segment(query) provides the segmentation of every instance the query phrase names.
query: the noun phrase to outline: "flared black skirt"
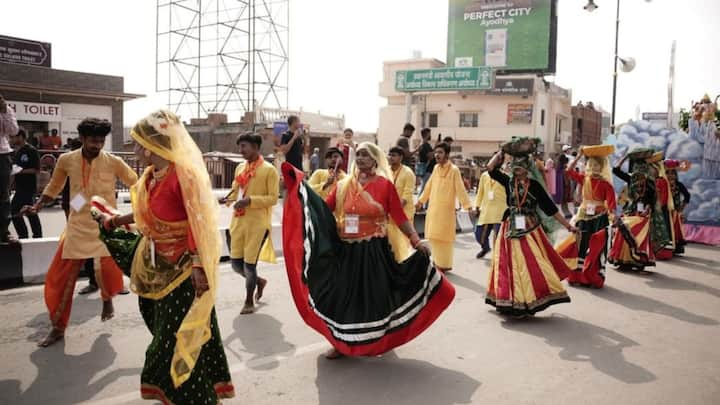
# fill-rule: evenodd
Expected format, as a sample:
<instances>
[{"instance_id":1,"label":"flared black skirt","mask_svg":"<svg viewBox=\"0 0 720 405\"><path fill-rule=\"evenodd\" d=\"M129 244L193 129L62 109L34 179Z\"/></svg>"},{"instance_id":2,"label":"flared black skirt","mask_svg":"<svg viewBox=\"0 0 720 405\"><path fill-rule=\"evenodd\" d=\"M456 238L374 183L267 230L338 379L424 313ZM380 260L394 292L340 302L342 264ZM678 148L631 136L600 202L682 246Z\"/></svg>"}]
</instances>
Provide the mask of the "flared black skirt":
<instances>
[{"instance_id":1,"label":"flared black skirt","mask_svg":"<svg viewBox=\"0 0 720 405\"><path fill-rule=\"evenodd\" d=\"M409 341L427 329L449 305L454 297L454 287L431 264L430 258L417 251L401 264L396 262L387 239L381 238L349 242L338 239L334 217L324 201L302 182L302 174L287 165L282 166L287 191L283 219L283 249L291 290L297 309L307 324L327 338L334 347L344 354L356 356L365 356L381 354Z\"/></svg>"}]
</instances>

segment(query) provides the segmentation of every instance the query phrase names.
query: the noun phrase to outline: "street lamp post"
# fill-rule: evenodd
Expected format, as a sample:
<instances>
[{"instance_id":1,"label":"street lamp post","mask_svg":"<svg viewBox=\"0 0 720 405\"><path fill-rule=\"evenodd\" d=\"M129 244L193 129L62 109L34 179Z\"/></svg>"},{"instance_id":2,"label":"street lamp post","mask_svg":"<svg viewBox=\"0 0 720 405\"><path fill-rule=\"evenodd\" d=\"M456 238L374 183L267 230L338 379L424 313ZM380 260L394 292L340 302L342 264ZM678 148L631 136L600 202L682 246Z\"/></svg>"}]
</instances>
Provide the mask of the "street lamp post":
<instances>
[{"instance_id":1,"label":"street lamp post","mask_svg":"<svg viewBox=\"0 0 720 405\"><path fill-rule=\"evenodd\" d=\"M622 70L625 72L630 72L635 66L635 62L633 58L621 59L618 54L619 35L620 13L620 0L616 0L616 10L615 33L615 41L613 71L613 87L611 113L611 120L610 133L614 135L615 131L616 105L618 71L618 60L622 65ZM588 0L588 4L583 8L590 13L599 7L594 2L594 0ZM646 0L646 2L650 2L652 0Z\"/></svg>"}]
</instances>

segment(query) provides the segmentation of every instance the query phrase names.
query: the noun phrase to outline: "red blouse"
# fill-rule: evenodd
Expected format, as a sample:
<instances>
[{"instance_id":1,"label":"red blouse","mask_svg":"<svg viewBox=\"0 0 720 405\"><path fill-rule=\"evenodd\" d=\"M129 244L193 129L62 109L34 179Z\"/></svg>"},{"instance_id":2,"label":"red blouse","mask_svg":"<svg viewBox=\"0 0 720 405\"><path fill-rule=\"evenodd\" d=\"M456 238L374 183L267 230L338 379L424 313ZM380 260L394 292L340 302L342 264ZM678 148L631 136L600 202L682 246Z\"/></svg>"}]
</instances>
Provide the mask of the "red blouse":
<instances>
[{"instance_id":1,"label":"red blouse","mask_svg":"<svg viewBox=\"0 0 720 405\"><path fill-rule=\"evenodd\" d=\"M614 212L616 208L616 200L614 188L610 182L602 178L591 177L592 198L596 201L605 201L609 212ZM566 170L565 173L576 182L582 186L585 180L585 175L574 171Z\"/></svg>"},{"instance_id":2,"label":"red blouse","mask_svg":"<svg viewBox=\"0 0 720 405\"><path fill-rule=\"evenodd\" d=\"M398 195L393 183L383 177L377 176L374 180L368 183L363 186L365 191L370 194L377 203L381 204L386 213L392 218L395 223L399 225L409 220L404 212ZM336 193L337 187L326 197L326 203L333 212L336 207Z\"/></svg>"},{"instance_id":3,"label":"red blouse","mask_svg":"<svg viewBox=\"0 0 720 405\"><path fill-rule=\"evenodd\" d=\"M184 199L175 167L170 167L164 179L149 192L149 197L150 201L149 205L153 215L162 221L173 222L187 220L188 216L183 203ZM188 244L191 251L197 250L195 244L190 226L188 226ZM145 187L149 188L153 177L149 175Z\"/></svg>"}]
</instances>

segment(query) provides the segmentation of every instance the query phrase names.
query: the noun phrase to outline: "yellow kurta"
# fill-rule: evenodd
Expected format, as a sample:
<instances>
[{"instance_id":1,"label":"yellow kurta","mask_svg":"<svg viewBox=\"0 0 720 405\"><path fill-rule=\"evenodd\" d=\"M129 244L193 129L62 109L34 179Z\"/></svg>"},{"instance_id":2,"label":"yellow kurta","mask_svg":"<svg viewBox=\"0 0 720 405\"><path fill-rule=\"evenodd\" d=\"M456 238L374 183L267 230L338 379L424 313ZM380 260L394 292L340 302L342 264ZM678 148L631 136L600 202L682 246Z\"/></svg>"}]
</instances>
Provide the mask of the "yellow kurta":
<instances>
[{"instance_id":1,"label":"yellow kurta","mask_svg":"<svg viewBox=\"0 0 720 405\"><path fill-rule=\"evenodd\" d=\"M323 190L323 187L329 176L329 170L325 169L318 169L313 173L308 182L310 186L321 198L325 199L335 188L340 180L344 179L346 175L344 171L340 170L338 175L333 185Z\"/></svg>"},{"instance_id":2,"label":"yellow kurta","mask_svg":"<svg viewBox=\"0 0 720 405\"><path fill-rule=\"evenodd\" d=\"M460 201L462 208L467 210L472 206L463 182L460 170L453 164L449 162L443 165L436 165L418 201L423 204L428 203L428 209L425 222L425 235L427 239L449 242L454 242L456 235L456 201Z\"/></svg>"},{"instance_id":3,"label":"yellow kurta","mask_svg":"<svg viewBox=\"0 0 720 405\"><path fill-rule=\"evenodd\" d=\"M404 165L400 165L399 169L392 172L393 178L393 183L401 200L405 200L405 205L403 206L403 210L410 221L413 221L415 211L413 194L416 186L416 176L410 168Z\"/></svg>"},{"instance_id":4,"label":"yellow kurta","mask_svg":"<svg viewBox=\"0 0 720 405\"><path fill-rule=\"evenodd\" d=\"M246 208L243 216L237 216L233 215L229 229L231 237L230 256L234 259L243 259L246 263L255 264L258 260L275 264L276 259L271 238L272 207L278 202L279 188L279 176L275 167L264 161L256 170L255 175L251 178L243 196L251 198L250 206ZM240 185L234 180L232 187L232 192L228 197L228 201L234 201L239 198ZM237 166L235 178L245 169L245 163Z\"/></svg>"},{"instance_id":5,"label":"yellow kurta","mask_svg":"<svg viewBox=\"0 0 720 405\"><path fill-rule=\"evenodd\" d=\"M501 184L491 178L488 172L484 172L480 177L478 184L475 206L481 211L478 220L478 225L493 224L498 224L502 222L503 215L507 207L505 187Z\"/></svg>"},{"instance_id":6,"label":"yellow kurta","mask_svg":"<svg viewBox=\"0 0 720 405\"><path fill-rule=\"evenodd\" d=\"M99 238L99 231L98 224L92 218L90 212L90 199L94 196L99 196L105 199L111 207L116 207L116 199L115 195L117 178L127 186L132 186L138 179L137 173L120 158L103 151L91 162L86 161L82 155L82 149L60 155L50 181L42 193L48 197L55 198L61 193L68 178L70 185L70 202L81 193L87 203L77 212L72 207L64 233L65 241L62 254L62 259L83 259L104 257L110 255L104 244Z\"/></svg>"},{"instance_id":7,"label":"yellow kurta","mask_svg":"<svg viewBox=\"0 0 720 405\"><path fill-rule=\"evenodd\" d=\"M406 202L402 209L410 222L413 223L414 219L415 211L413 193L415 188L416 180L415 175L411 169L404 165L400 165L400 169L392 171L392 180L399 197ZM412 252L412 247L409 241L398 227L388 228L389 235L394 242L392 248L396 261L401 262L408 258ZM396 233L395 236L390 234Z\"/></svg>"}]
</instances>

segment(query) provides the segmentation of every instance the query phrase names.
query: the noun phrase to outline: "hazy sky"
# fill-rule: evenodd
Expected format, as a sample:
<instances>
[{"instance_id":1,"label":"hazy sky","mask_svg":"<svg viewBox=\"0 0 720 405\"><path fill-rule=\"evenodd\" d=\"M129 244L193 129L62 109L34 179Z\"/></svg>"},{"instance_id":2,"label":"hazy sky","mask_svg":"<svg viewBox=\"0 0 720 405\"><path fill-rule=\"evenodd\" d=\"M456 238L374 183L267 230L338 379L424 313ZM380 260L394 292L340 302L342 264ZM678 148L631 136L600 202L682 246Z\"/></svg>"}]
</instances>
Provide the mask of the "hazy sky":
<instances>
[{"instance_id":1,"label":"hazy sky","mask_svg":"<svg viewBox=\"0 0 720 405\"><path fill-rule=\"evenodd\" d=\"M382 99L378 95L378 84L382 77L382 61L410 58L413 50L420 50L424 56L445 60L447 32L447 0L291 0L290 64L290 107L332 114L345 114L348 125L360 130L376 131ZM52 42L54 68L125 76L126 92L147 94L147 98L126 103L125 120L128 126L153 109L163 106L165 98L155 95L155 0L3 0L0 34ZM635 116L636 105L643 111L665 111L671 41L677 40L675 108L687 106L707 92L714 96L720 92L720 54L717 42L720 35L720 1L714 0L621 0L620 55L636 57L637 67L633 72L620 75L618 91L618 123ZM610 110L615 0L595 0L600 8L591 14L582 9L587 0L559 0L558 53L556 83L573 90L573 101L592 101Z\"/></svg>"}]
</instances>

